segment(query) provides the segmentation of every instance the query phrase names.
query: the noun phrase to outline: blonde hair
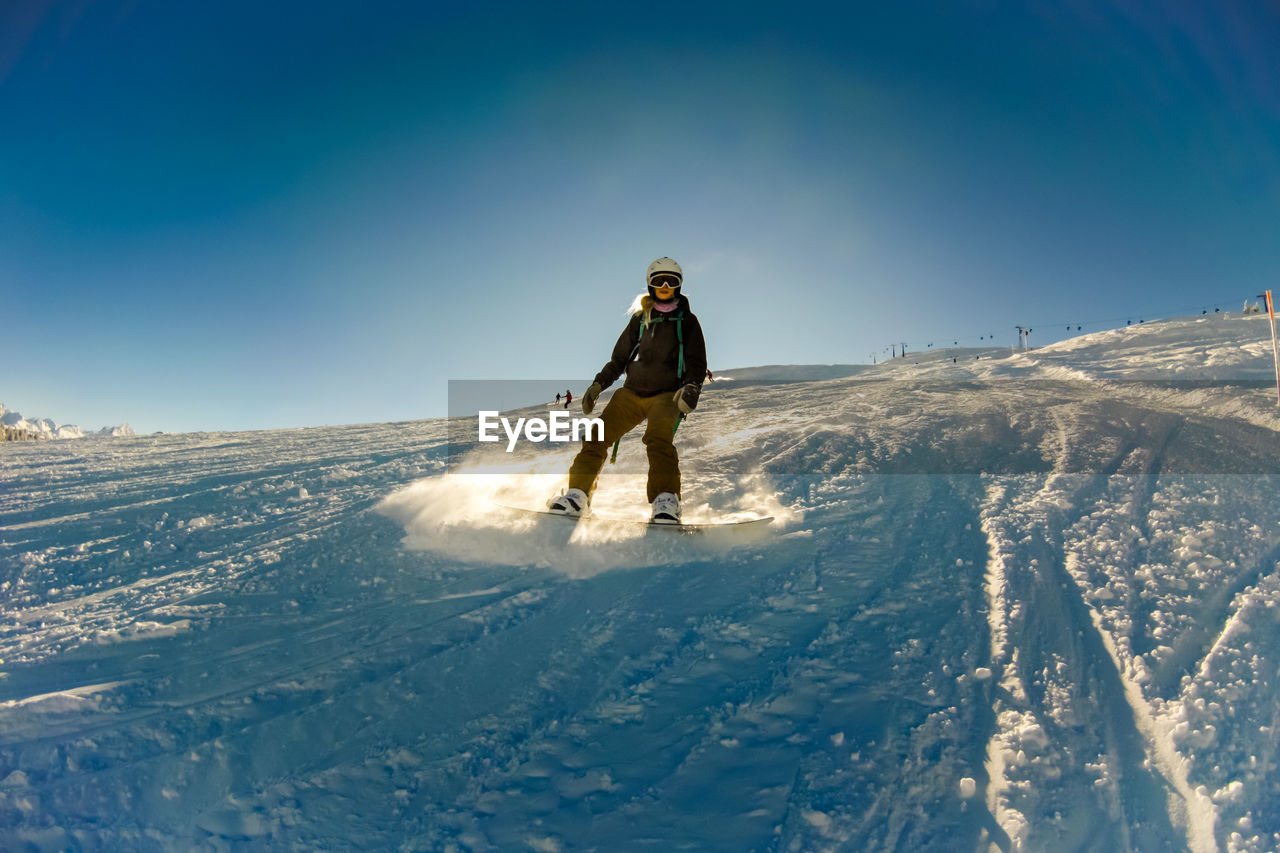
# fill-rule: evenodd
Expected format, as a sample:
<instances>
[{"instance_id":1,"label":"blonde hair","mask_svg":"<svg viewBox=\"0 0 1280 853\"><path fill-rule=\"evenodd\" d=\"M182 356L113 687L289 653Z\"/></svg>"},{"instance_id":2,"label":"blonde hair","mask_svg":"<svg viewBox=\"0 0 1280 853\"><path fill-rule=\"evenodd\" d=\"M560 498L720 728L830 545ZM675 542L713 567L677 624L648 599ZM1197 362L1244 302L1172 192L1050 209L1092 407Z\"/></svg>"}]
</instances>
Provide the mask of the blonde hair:
<instances>
[{"instance_id":1,"label":"blonde hair","mask_svg":"<svg viewBox=\"0 0 1280 853\"><path fill-rule=\"evenodd\" d=\"M642 315L642 328L647 328L651 321L653 302L655 301L646 293L641 293L633 301L627 312L632 315Z\"/></svg>"}]
</instances>

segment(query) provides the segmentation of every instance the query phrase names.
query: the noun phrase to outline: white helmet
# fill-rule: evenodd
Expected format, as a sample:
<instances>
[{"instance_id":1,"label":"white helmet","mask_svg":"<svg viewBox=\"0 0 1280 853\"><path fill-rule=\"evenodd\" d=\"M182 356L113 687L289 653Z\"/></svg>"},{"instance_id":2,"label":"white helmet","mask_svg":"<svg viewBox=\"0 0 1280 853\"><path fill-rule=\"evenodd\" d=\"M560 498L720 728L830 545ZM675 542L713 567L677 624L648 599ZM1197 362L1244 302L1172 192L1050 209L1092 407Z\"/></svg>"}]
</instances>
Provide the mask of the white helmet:
<instances>
[{"instance_id":1,"label":"white helmet","mask_svg":"<svg viewBox=\"0 0 1280 853\"><path fill-rule=\"evenodd\" d=\"M682 283L683 275L681 267L674 259L667 257L661 257L650 264L647 271L646 280L646 284L651 283L654 277L661 274L674 275L678 282Z\"/></svg>"}]
</instances>

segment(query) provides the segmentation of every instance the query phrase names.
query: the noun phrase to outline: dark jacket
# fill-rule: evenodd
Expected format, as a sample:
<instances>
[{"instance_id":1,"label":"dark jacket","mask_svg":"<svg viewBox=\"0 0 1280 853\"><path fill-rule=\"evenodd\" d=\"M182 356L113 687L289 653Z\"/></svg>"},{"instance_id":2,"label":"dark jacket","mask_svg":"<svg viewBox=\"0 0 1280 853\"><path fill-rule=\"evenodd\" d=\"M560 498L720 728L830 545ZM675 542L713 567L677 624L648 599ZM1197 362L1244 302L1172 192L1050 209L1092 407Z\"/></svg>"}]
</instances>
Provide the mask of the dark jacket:
<instances>
[{"instance_id":1,"label":"dark jacket","mask_svg":"<svg viewBox=\"0 0 1280 853\"><path fill-rule=\"evenodd\" d=\"M706 375L707 361L704 337L698 320L690 310L688 299L681 294L676 310L668 314L652 311L649 326L643 329L644 311L633 314L614 347L611 359L593 380L606 390L625 370L625 387L641 396L649 396L664 392L672 393L689 383L700 388ZM676 319L679 315L684 351L684 373L678 371L680 347Z\"/></svg>"}]
</instances>

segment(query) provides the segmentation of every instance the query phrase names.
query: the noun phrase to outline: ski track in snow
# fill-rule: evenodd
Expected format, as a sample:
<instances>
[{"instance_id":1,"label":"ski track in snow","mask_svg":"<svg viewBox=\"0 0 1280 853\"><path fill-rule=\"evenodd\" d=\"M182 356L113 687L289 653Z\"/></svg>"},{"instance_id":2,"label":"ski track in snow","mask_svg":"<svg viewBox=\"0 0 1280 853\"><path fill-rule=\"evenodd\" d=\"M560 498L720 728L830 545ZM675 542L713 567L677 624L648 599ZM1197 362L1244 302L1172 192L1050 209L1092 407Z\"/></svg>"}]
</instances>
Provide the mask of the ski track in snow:
<instances>
[{"instance_id":1,"label":"ski track in snow","mask_svg":"<svg viewBox=\"0 0 1280 853\"><path fill-rule=\"evenodd\" d=\"M0 476L0 849L807 850L1271 850L1279 848L1280 508L1276 503L1278 417L1266 386L1271 354L1254 319L1206 318L1099 333L1020 355L961 359L934 352L828 380L771 379L766 369L712 387L680 436L689 519L775 515L771 536L742 544L503 516L495 502L534 506L561 483L571 450L478 454L449 474L444 421L259 433L164 436L3 447ZM598 513L643 514L643 451L633 438L601 484Z\"/></svg>"}]
</instances>

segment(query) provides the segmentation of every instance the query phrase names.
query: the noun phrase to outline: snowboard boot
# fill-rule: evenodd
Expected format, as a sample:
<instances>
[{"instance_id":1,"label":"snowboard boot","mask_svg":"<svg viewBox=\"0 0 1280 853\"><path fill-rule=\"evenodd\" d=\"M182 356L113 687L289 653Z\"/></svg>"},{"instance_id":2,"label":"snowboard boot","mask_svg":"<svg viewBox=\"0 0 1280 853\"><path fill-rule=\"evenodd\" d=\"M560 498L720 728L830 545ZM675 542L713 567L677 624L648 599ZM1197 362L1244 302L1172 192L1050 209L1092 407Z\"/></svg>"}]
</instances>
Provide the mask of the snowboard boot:
<instances>
[{"instance_id":1,"label":"snowboard boot","mask_svg":"<svg viewBox=\"0 0 1280 853\"><path fill-rule=\"evenodd\" d=\"M589 497L580 489L572 488L567 491L547 501L548 508L551 512L578 517L585 516L589 510Z\"/></svg>"},{"instance_id":2,"label":"snowboard boot","mask_svg":"<svg viewBox=\"0 0 1280 853\"><path fill-rule=\"evenodd\" d=\"M680 524L680 514L679 499L675 494L668 492L662 492L653 500L651 523Z\"/></svg>"}]
</instances>

